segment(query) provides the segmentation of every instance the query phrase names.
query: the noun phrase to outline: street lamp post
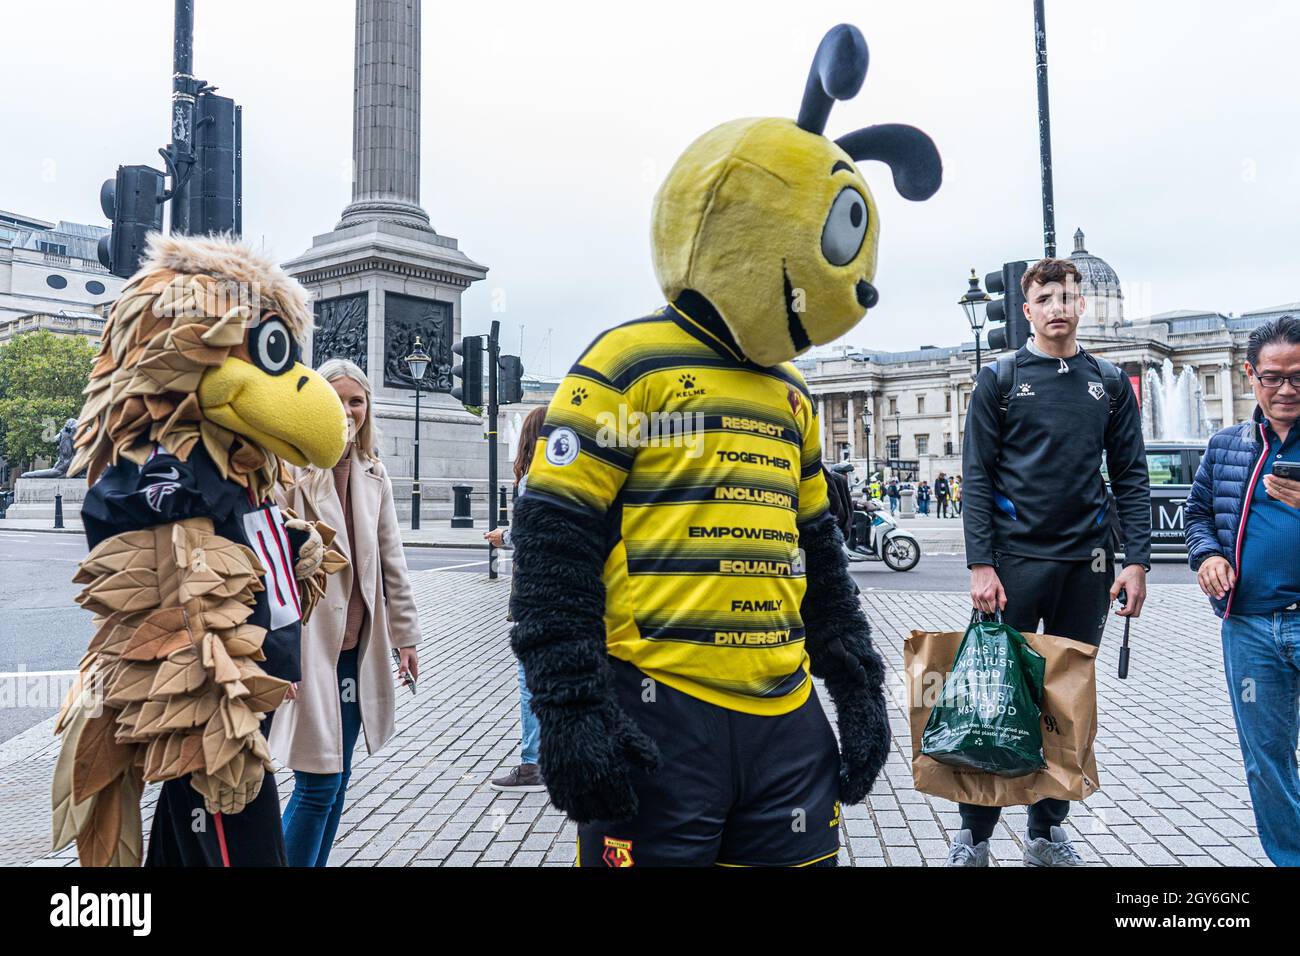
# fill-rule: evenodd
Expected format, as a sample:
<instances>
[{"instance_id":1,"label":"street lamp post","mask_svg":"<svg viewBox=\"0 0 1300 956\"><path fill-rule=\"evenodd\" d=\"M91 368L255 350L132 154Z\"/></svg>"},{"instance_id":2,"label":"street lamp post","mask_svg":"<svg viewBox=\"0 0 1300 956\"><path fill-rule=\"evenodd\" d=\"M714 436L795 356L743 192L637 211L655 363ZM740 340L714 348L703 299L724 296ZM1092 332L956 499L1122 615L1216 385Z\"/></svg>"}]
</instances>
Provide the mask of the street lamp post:
<instances>
[{"instance_id":1,"label":"street lamp post","mask_svg":"<svg viewBox=\"0 0 1300 956\"><path fill-rule=\"evenodd\" d=\"M976 350L976 376L981 366L981 333L986 321L986 310L980 307L985 305L990 301L990 297L979 285L979 280L973 267L969 280L969 288L958 301L965 314L971 329L975 336Z\"/></svg>"},{"instance_id":2,"label":"street lamp post","mask_svg":"<svg viewBox=\"0 0 1300 956\"><path fill-rule=\"evenodd\" d=\"M872 396L869 392L866 398L862 415L864 434L864 439L866 447L866 476L868 481L870 481L872 467L871 462L872 447L871 442L871 430L872 412L871 408Z\"/></svg>"},{"instance_id":3,"label":"street lamp post","mask_svg":"<svg viewBox=\"0 0 1300 956\"><path fill-rule=\"evenodd\" d=\"M420 404L421 384L431 359L423 349L417 334L413 350L404 360L415 383L414 459L411 501L411 530L420 530L420 513L421 495L419 470L420 460Z\"/></svg>"}]
</instances>

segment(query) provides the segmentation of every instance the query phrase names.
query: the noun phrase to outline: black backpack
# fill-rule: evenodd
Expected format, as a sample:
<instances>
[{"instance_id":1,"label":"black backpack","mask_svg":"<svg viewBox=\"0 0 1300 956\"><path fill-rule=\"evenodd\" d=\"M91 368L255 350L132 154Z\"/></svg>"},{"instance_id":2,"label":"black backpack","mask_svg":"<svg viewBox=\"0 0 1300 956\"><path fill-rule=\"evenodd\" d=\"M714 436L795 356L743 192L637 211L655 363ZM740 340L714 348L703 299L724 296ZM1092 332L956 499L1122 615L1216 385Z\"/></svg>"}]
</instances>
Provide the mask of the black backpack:
<instances>
[{"instance_id":1,"label":"black backpack","mask_svg":"<svg viewBox=\"0 0 1300 956\"><path fill-rule=\"evenodd\" d=\"M1084 352L1085 359L1091 364L1101 377L1108 400L1108 414L1114 415L1120 399L1125 380L1122 370L1109 360ZM1018 369L1015 359L1017 352L1000 354L997 360L996 375L1000 415L1004 417L1009 407L1011 396L1015 388Z\"/></svg>"}]
</instances>

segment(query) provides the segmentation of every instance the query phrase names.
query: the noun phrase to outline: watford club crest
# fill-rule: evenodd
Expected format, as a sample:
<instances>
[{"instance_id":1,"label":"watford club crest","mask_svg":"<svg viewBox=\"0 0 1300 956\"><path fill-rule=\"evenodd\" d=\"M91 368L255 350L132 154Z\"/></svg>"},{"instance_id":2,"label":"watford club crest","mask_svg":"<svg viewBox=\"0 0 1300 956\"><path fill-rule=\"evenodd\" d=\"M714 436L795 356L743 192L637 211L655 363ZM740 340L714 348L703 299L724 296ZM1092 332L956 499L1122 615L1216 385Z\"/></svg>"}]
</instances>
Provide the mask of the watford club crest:
<instances>
[{"instance_id":1,"label":"watford club crest","mask_svg":"<svg viewBox=\"0 0 1300 956\"><path fill-rule=\"evenodd\" d=\"M632 841L619 840L609 837L604 837L604 844L603 859L608 867L632 867L634 863L631 851L632 847Z\"/></svg>"},{"instance_id":2,"label":"watford club crest","mask_svg":"<svg viewBox=\"0 0 1300 956\"><path fill-rule=\"evenodd\" d=\"M1103 383L1099 382L1088 382L1088 393L1096 400L1100 400L1104 393Z\"/></svg>"},{"instance_id":3,"label":"watford club crest","mask_svg":"<svg viewBox=\"0 0 1300 956\"><path fill-rule=\"evenodd\" d=\"M800 395L794 388L787 387L787 399L792 409L792 414L797 418L799 414L801 405Z\"/></svg>"}]
</instances>

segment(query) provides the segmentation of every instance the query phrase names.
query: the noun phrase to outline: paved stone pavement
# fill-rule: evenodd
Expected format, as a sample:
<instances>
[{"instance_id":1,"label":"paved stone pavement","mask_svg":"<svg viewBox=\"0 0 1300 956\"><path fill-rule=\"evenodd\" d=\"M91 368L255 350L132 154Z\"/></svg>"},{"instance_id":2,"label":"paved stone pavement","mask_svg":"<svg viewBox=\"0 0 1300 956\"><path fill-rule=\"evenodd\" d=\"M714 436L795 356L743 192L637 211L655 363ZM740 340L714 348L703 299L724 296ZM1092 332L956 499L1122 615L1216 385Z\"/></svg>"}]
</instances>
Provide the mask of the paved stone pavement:
<instances>
[{"instance_id":1,"label":"paved stone pavement","mask_svg":"<svg viewBox=\"0 0 1300 956\"><path fill-rule=\"evenodd\" d=\"M420 692L398 696L398 736L373 757L360 748L331 864L402 866L572 866L575 827L547 804L546 794L498 794L485 787L488 778L517 760L518 732L516 673L504 619L508 580L432 570L411 575L423 621ZM1115 678L1119 636L1113 619L1098 662L1100 729L1097 743L1102 789L1069 818L1081 853L1090 863L1116 865L1233 865L1266 862L1255 832L1222 673L1217 622L1194 587L1156 584L1142 619L1133 628L1130 676L1126 682ZM895 749L868 803L844 810L841 865L941 865L957 819L955 804L915 792L910 779L910 747L901 674L903 637L912 629L959 629L969 617L967 599L960 593L874 591L864 598L890 671ZM26 756L14 759L15 748L0 751L0 863L58 866L76 862L71 849L48 857L48 789L55 751L47 726L29 731ZM1026 811L1007 810L991 844L995 865L1019 865ZM281 797L291 789L291 774L280 773Z\"/></svg>"}]
</instances>

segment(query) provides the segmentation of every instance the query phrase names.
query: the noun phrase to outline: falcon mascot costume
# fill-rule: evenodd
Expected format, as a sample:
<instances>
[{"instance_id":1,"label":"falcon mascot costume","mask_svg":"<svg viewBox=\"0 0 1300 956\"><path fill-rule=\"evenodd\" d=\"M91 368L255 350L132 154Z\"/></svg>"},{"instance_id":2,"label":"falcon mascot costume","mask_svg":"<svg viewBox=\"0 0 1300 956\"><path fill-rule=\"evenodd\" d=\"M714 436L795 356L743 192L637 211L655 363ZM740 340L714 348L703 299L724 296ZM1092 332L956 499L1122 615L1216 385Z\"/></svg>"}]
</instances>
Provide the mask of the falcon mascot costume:
<instances>
[{"instance_id":1,"label":"falcon mascot costume","mask_svg":"<svg viewBox=\"0 0 1300 956\"><path fill-rule=\"evenodd\" d=\"M63 738L53 781L53 848L76 840L81 864L135 866L142 862L141 792L145 783L162 782L149 843L147 865L282 865L285 861L278 800L266 738L271 714L299 673L301 623L324 592L325 576L345 566L328 527L301 521L270 503L281 460L331 468L345 448L347 427L341 403L325 380L299 362L299 340L311 323L305 290L272 263L229 239L153 235L141 268L124 289L107 322L77 428L72 474L84 468L91 484L81 513L90 550L73 581L84 586L77 603L95 615L96 631L57 723Z\"/></svg>"},{"instance_id":2,"label":"falcon mascot costume","mask_svg":"<svg viewBox=\"0 0 1300 956\"><path fill-rule=\"evenodd\" d=\"M516 518L512 644L524 669L541 732L540 767L554 804L578 823L579 865L834 865L839 843L839 804L863 801L888 755L890 740L882 664L847 568L821 468L818 419L807 387L790 359L849 331L878 300L874 280L880 222L857 161L882 160L904 198L925 200L939 188L942 167L932 140L914 127L890 124L867 127L833 140L822 134L833 103L856 95L867 71L867 45L857 29L844 24L829 31L816 53L797 120L766 118L729 121L698 138L676 162L654 201L652 255L667 306L604 332L582 353L550 405ZM838 714L839 747L810 677L821 677Z\"/></svg>"}]
</instances>

